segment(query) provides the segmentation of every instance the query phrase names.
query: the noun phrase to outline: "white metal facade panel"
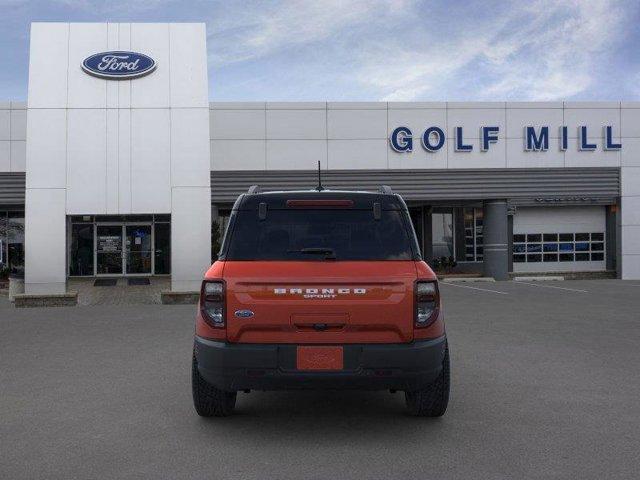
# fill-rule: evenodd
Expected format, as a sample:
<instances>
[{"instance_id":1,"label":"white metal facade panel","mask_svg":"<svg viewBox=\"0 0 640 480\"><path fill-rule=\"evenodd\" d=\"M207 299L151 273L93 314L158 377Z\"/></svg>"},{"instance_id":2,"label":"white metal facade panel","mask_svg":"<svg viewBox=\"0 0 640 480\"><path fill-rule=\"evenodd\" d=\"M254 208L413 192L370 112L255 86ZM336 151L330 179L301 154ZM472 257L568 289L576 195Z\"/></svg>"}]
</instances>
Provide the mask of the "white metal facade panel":
<instances>
[{"instance_id":1,"label":"white metal facade panel","mask_svg":"<svg viewBox=\"0 0 640 480\"><path fill-rule=\"evenodd\" d=\"M0 171L7 172L11 171L11 141L0 141Z\"/></svg>"},{"instance_id":2,"label":"white metal facade panel","mask_svg":"<svg viewBox=\"0 0 640 480\"><path fill-rule=\"evenodd\" d=\"M68 110L67 127L67 167L66 190L67 196L66 211L70 214L106 214L106 166L107 162L106 121L106 109L89 109L77 108Z\"/></svg>"},{"instance_id":3,"label":"white metal facade panel","mask_svg":"<svg viewBox=\"0 0 640 480\"><path fill-rule=\"evenodd\" d=\"M247 170L255 170L262 171L266 170L266 140L211 140L211 171Z\"/></svg>"},{"instance_id":4,"label":"white metal facade panel","mask_svg":"<svg viewBox=\"0 0 640 480\"><path fill-rule=\"evenodd\" d=\"M67 83L70 23L32 23L30 37L28 108L67 108Z\"/></svg>"},{"instance_id":5,"label":"white metal facade panel","mask_svg":"<svg viewBox=\"0 0 640 480\"><path fill-rule=\"evenodd\" d=\"M161 108L155 109L131 109L131 164L130 168L131 176L131 213L167 213L171 211L171 189L170 108Z\"/></svg>"},{"instance_id":6,"label":"white metal facade panel","mask_svg":"<svg viewBox=\"0 0 640 480\"><path fill-rule=\"evenodd\" d=\"M171 187L210 187L209 135L209 109L197 108L175 108L170 110L171 114L170 122L171 128L170 142L171 146Z\"/></svg>"},{"instance_id":7,"label":"white metal facade panel","mask_svg":"<svg viewBox=\"0 0 640 480\"><path fill-rule=\"evenodd\" d=\"M379 109L366 109L358 110L336 109L328 109L327 114L328 138L341 140L358 139L366 140L375 139L386 139L387 135L387 115L385 110Z\"/></svg>"},{"instance_id":8,"label":"white metal facade panel","mask_svg":"<svg viewBox=\"0 0 640 480\"><path fill-rule=\"evenodd\" d=\"M236 109L216 110L212 109L210 113L210 138L213 140L225 140L236 139L240 140L249 139L266 139L266 115L265 110L240 110Z\"/></svg>"},{"instance_id":9,"label":"white metal facade panel","mask_svg":"<svg viewBox=\"0 0 640 480\"><path fill-rule=\"evenodd\" d=\"M157 63L157 68L153 73L137 79L129 81L131 86L131 108L170 108L170 53L169 24L143 23L131 23L130 50L146 54L153 58ZM191 85L184 84L183 88L190 88Z\"/></svg>"},{"instance_id":10,"label":"white metal facade panel","mask_svg":"<svg viewBox=\"0 0 640 480\"><path fill-rule=\"evenodd\" d=\"M67 75L68 81L68 99L66 107L71 109L76 108L106 108L106 93L107 81L100 81L84 72L81 67L82 61L93 53L108 51L107 32L107 24L81 23L69 24L69 46Z\"/></svg>"},{"instance_id":11,"label":"white metal facade panel","mask_svg":"<svg viewBox=\"0 0 640 480\"><path fill-rule=\"evenodd\" d=\"M171 67L168 71L170 75L170 103L173 108L208 108L207 56L205 23L170 23L169 27L170 43L170 55ZM208 119L205 123L208 128Z\"/></svg>"},{"instance_id":12,"label":"white metal facade panel","mask_svg":"<svg viewBox=\"0 0 640 480\"><path fill-rule=\"evenodd\" d=\"M67 109L30 109L28 113L27 122L28 139L26 152L27 158L27 171L26 188L57 188L66 189L67 137Z\"/></svg>"},{"instance_id":13,"label":"white metal facade panel","mask_svg":"<svg viewBox=\"0 0 640 480\"><path fill-rule=\"evenodd\" d=\"M368 140L329 140L328 149L328 164L330 169L375 169L388 168L388 163L386 151L381 147L388 142L384 139L372 139Z\"/></svg>"},{"instance_id":14,"label":"white metal facade panel","mask_svg":"<svg viewBox=\"0 0 640 480\"><path fill-rule=\"evenodd\" d=\"M22 102L12 102L4 101L0 103L0 172L16 173L25 171L26 157L26 121L27 117L26 104Z\"/></svg>"}]
</instances>

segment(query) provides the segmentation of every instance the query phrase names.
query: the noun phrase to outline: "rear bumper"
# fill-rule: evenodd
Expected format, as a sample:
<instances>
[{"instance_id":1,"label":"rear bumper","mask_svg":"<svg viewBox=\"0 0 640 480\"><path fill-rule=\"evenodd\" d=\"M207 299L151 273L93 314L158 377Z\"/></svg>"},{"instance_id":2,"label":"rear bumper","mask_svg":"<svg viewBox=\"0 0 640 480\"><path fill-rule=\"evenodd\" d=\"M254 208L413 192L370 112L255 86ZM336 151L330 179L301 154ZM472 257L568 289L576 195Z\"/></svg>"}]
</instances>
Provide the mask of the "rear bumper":
<instances>
[{"instance_id":1,"label":"rear bumper","mask_svg":"<svg viewBox=\"0 0 640 480\"><path fill-rule=\"evenodd\" d=\"M446 337L403 344L344 344L344 369L340 371L322 372L301 371L296 369L297 346L289 344L234 344L206 339L196 336L194 350L200 374L206 381L223 390L234 391L248 389L265 390L314 389L346 389L379 390L393 389L411 391L423 388L434 381L441 371L446 343Z\"/></svg>"}]
</instances>

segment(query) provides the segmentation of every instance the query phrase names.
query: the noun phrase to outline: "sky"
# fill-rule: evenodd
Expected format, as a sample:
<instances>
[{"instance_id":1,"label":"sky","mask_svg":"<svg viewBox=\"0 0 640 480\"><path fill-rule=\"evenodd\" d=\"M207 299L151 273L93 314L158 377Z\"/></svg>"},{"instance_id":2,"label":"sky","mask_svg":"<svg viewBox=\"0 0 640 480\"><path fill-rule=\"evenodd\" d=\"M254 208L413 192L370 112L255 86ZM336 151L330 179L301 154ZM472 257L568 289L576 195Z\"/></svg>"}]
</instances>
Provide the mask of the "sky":
<instances>
[{"instance_id":1,"label":"sky","mask_svg":"<svg viewBox=\"0 0 640 480\"><path fill-rule=\"evenodd\" d=\"M203 22L207 23L210 101L463 101L640 100L640 0L478 1L446 0L428 1L399 0L233 1L142 0L127 2L119 0L54 0L48 1L0 0L0 100L26 100L28 73L29 25L31 21L62 21Z\"/></svg>"}]
</instances>

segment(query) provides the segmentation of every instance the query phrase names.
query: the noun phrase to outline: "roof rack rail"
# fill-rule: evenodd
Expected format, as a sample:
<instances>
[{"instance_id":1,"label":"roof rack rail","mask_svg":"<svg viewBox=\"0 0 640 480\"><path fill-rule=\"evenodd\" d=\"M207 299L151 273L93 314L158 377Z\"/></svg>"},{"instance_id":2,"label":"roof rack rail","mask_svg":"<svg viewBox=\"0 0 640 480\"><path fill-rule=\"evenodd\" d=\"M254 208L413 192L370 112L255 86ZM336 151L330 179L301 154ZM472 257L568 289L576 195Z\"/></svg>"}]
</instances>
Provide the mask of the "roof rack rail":
<instances>
[{"instance_id":1,"label":"roof rack rail","mask_svg":"<svg viewBox=\"0 0 640 480\"><path fill-rule=\"evenodd\" d=\"M255 194L260 192L261 190L259 185L254 185L250 186L247 193L250 194Z\"/></svg>"},{"instance_id":2,"label":"roof rack rail","mask_svg":"<svg viewBox=\"0 0 640 480\"><path fill-rule=\"evenodd\" d=\"M393 194L393 192L390 186L386 185L381 185L379 189L380 192L384 194Z\"/></svg>"}]
</instances>

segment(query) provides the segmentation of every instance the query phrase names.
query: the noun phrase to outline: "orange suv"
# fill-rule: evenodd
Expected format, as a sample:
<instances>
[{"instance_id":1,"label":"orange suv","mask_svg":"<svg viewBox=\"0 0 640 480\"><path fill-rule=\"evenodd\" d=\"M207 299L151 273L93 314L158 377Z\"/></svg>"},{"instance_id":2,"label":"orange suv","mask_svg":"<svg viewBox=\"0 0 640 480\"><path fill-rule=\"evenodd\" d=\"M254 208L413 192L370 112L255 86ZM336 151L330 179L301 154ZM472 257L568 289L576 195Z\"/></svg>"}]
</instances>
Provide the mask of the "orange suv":
<instances>
[{"instance_id":1,"label":"orange suv","mask_svg":"<svg viewBox=\"0 0 640 480\"><path fill-rule=\"evenodd\" d=\"M332 191L262 192L255 186L238 198L233 207L218 259L207 272L203 281L196 319L192 372L192 390L195 409L201 416L227 416L234 410L237 391L296 389L355 389L404 391L408 412L418 416L441 416L446 411L449 395L449 355L437 278L422 258L406 205L401 197L384 185L379 192Z\"/></svg>"}]
</instances>

